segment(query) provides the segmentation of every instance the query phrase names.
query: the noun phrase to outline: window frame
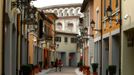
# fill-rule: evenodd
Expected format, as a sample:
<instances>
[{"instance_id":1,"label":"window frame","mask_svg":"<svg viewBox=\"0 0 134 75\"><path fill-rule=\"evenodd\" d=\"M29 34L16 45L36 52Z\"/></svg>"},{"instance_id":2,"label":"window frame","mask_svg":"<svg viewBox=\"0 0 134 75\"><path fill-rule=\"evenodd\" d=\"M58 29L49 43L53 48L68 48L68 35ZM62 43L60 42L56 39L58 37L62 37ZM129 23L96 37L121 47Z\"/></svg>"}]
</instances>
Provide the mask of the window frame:
<instances>
[{"instance_id":1,"label":"window frame","mask_svg":"<svg viewBox=\"0 0 134 75\"><path fill-rule=\"evenodd\" d=\"M76 41L77 43L76 38L72 37L71 39L71 43L76 43Z\"/></svg>"},{"instance_id":2,"label":"window frame","mask_svg":"<svg viewBox=\"0 0 134 75\"><path fill-rule=\"evenodd\" d=\"M68 42L68 38L66 37L64 37L64 42L67 43Z\"/></svg>"},{"instance_id":3,"label":"window frame","mask_svg":"<svg viewBox=\"0 0 134 75\"><path fill-rule=\"evenodd\" d=\"M61 42L61 38L62 37L58 36L56 37L55 38L56 43L57 42Z\"/></svg>"}]
</instances>

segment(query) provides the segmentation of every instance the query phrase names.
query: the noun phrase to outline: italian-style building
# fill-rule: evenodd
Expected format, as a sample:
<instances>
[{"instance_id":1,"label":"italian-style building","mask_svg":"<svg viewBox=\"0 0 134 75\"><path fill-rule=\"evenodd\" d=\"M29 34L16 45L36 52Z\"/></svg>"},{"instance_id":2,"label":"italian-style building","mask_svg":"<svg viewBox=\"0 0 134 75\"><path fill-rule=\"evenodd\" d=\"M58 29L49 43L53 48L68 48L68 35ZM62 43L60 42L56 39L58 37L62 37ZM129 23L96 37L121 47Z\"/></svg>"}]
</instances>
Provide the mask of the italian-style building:
<instances>
[{"instance_id":1,"label":"italian-style building","mask_svg":"<svg viewBox=\"0 0 134 75\"><path fill-rule=\"evenodd\" d=\"M82 15L84 14L80 13L80 8L81 4L69 4L65 5L58 5L50 6L43 8L40 9L43 10L45 12L52 12L56 14L59 18L60 19L57 19L55 23L56 23L56 34L55 38L56 44L56 57L57 59L61 59L63 62L64 66L77 66L77 64L79 61L79 56L77 59L77 57L79 53L77 53L76 47L77 45L76 41L76 37L79 32L78 25L79 27L79 17L84 16Z\"/></svg>"},{"instance_id":2,"label":"italian-style building","mask_svg":"<svg viewBox=\"0 0 134 75\"><path fill-rule=\"evenodd\" d=\"M134 13L133 4L134 1L133 0L121 0L122 8L121 6L122 11L121 9L122 15L122 21L121 36L121 75L127 75L125 74L133 75L134 73L133 68L134 70L134 64L133 64L134 62L133 57L134 59L134 54L133 56L134 50L134 33L133 35L134 29L134 16L133 11Z\"/></svg>"},{"instance_id":3,"label":"italian-style building","mask_svg":"<svg viewBox=\"0 0 134 75\"><path fill-rule=\"evenodd\" d=\"M92 36L91 35L93 34L94 45L93 50L93 61L92 63L98 63L99 65L98 70L99 74L104 75L106 75L106 71L107 71L109 66L113 65L116 66L116 75L119 75L120 67L121 67L120 62L121 62L120 49L120 31L120 25L121 27L120 19L121 21L120 14L121 13L120 6L120 0L88 0L84 0L83 3L81 12L83 12L88 15L89 15L86 19L85 17L85 22L87 22L88 26L88 35ZM110 17L108 13L110 7ZM89 51L92 50L92 49L89 48ZM89 55L91 55L90 53ZM91 58L90 59L91 61Z\"/></svg>"}]
</instances>

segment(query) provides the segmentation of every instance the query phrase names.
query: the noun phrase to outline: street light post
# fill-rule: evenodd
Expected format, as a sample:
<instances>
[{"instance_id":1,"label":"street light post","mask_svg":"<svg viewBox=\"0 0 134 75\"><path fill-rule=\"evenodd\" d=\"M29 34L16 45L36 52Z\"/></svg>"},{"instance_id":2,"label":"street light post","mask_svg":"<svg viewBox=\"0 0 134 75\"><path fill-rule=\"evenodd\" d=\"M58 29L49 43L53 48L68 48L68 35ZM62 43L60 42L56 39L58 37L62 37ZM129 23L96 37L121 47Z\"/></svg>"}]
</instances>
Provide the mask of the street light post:
<instances>
[{"instance_id":1,"label":"street light post","mask_svg":"<svg viewBox=\"0 0 134 75\"><path fill-rule=\"evenodd\" d=\"M101 73L102 69L102 49L103 43L102 39L103 41L102 34L102 26L101 24L101 29L95 29L95 23L93 19L90 23L91 27L93 31L97 31L100 32L101 36L101 44L100 48L101 46L100 51L100 75L101 75L102 71Z\"/></svg>"}]
</instances>

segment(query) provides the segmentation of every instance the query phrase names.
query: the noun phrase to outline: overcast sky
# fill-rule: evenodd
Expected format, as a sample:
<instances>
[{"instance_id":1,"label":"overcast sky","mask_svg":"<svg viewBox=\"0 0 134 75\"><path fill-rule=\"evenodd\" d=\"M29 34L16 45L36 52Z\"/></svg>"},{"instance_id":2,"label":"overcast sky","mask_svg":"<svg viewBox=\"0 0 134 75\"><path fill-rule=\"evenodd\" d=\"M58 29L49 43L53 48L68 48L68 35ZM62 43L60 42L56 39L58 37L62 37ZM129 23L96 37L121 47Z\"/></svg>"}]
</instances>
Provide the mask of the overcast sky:
<instances>
[{"instance_id":1,"label":"overcast sky","mask_svg":"<svg viewBox=\"0 0 134 75\"><path fill-rule=\"evenodd\" d=\"M54 5L63 4L78 3L82 3L84 1L82 0L36 0L38 1L33 1L34 6L39 8L42 7Z\"/></svg>"}]
</instances>

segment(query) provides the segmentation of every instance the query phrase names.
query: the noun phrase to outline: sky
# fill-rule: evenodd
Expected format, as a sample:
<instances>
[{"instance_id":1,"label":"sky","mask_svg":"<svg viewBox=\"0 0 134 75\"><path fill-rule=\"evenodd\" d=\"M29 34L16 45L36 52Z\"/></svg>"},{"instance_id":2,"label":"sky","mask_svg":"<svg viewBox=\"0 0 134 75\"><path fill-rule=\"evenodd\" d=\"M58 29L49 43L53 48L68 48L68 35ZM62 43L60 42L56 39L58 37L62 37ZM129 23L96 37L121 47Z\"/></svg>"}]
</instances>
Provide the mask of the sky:
<instances>
[{"instance_id":1,"label":"sky","mask_svg":"<svg viewBox=\"0 0 134 75\"><path fill-rule=\"evenodd\" d=\"M82 0L35 0L37 1L33 1L33 5L38 8L44 7L47 6L55 5L64 4L77 3L82 3L84 1Z\"/></svg>"}]
</instances>

